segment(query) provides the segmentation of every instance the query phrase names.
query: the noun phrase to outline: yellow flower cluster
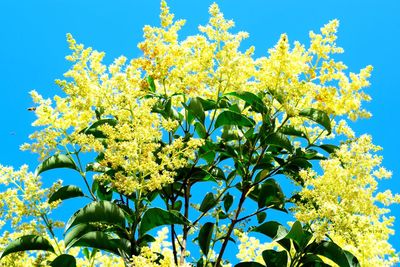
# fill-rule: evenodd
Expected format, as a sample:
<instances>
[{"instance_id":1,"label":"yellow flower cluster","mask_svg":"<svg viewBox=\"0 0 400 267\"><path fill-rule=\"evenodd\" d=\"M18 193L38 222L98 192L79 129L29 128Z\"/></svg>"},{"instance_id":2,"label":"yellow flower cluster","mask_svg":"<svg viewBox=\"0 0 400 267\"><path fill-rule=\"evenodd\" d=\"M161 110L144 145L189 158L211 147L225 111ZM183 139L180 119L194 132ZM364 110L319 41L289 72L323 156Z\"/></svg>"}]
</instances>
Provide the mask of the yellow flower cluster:
<instances>
[{"instance_id":1,"label":"yellow flower cluster","mask_svg":"<svg viewBox=\"0 0 400 267\"><path fill-rule=\"evenodd\" d=\"M24 165L19 170L15 170L11 167L0 166L0 187L6 186L6 190L0 192L0 229L4 227L8 230L3 230L0 239L0 252L12 241L21 236L30 234L43 235L47 237L46 230L46 226L42 219L42 216L51 213L58 203L48 204L47 199L47 195L52 191L60 187L61 181L54 183L51 189L43 189L40 177L38 177L28 171L28 166ZM8 255L1 263L5 266L37 266L46 261L52 255L43 253L40 257L35 257L31 256L27 253L18 253ZM49 220L48 222L53 227L58 228L63 226L63 222L54 222Z\"/></svg>"},{"instance_id":2,"label":"yellow flower cluster","mask_svg":"<svg viewBox=\"0 0 400 267\"><path fill-rule=\"evenodd\" d=\"M104 54L77 44L70 34L67 39L73 52L68 58L76 64L64 75L73 81L57 81L65 93L65 97L55 96L53 100L44 98L35 91L30 92L33 100L38 106L35 111L38 118L32 125L43 127L40 131L34 133L29 137L37 141L31 144L24 144L21 149L28 149L38 153L42 159L60 151L64 153L94 151L104 156L100 163L101 167L111 167L119 171L112 176L104 174L96 177L103 182L112 182L113 187L124 194L130 194L139 189L150 191L161 188L165 184L171 183L175 175L174 171L188 164L194 157L194 151L203 143L199 140L191 139L184 141L180 139L171 141L168 145L161 147L163 132L174 132L178 126L177 122L170 119L165 119L159 114L152 112L156 99L143 98L149 92L148 85L144 80L140 70L143 66L138 66L133 60L131 65L125 66L126 58L122 57L117 58L108 68L101 63ZM89 126L100 120L114 120L118 123L104 123L96 129L107 138L100 138L82 132Z\"/></svg>"},{"instance_id":3,"label":"yellow flower cluster","mask_svg":"<svg viewBox=\"0 0 400 267\"><path fill-rule=\"evenodd\" d=\"M239 45L249 34L242 32L234 34L230 32L235 22L226 20L216 4L212 4L209 10L210 18L207 25L198 27L201 34L188 37L180 42L178 33L184 24L183 20L174 21L166 2L161 1L161 27L144 26L144 41L137 46L143 51L143 56L130 60L122 56L118 58L108 67L102 63L105 54L79 44L69 34L67 38L72 54L66 57L75 65L65 74L66 80L57 81L65 96L56 96L52 99L45 99L35 91L30 92L36 107L37 120L32 124L42 128L29 136L35 142L23 145L21 149L28 149L39 154L42 159L59 152L70 153L93 151L101 155L97 166L104 169L111 168L117 172L97 174L96 179L104 183L109 183L121 193L130 194L136 191L153 191L174 180L176 170L189 164L195 157L195 152L204 142L193 138L171 138L169 143L163 145L164 133L171 134L179 127L179 122L172 119L167 119L152 111L158 99L172 99L172 108L184 114L182 103L195 96L213 100L228 92L250 92L262 95L265 102L278 120L289 119L286 123L304 129L310 140L328 138L327 133L316 124L298 115L304 108L315 108L326 112L332 123L335 132L354 139L354 133L345 120L335 120L342 116L352 120L371 116L362 107L362 102L371 100L363 90L367 85L373 67L367 66L357 74L346 72L347 67L343 62L337 61L331 56L344 51L336 43L336 34L339 23L336 19L323 26L319 33L310 32L310 48L296 41L291 47L287 34L282 34L275 47L268 50L268 56L253 58L254 47L242 52ZM362 136L355 141L344 144L332 158L321 162L322 175L318 175L310 170L300 172L307 186L300 194L308 203L299 203L296 212L297 219L303 222L313 222L312 226L320 240L327 232L337 243L355 254L361 261L369 266L385 266L397 261L397 257L387 258L394 251L387 242L393 218L384 218L387 209L379 208L376 203L387 205L400 200L398 195L393 196L389 191L376 193L377 183L375 178L389 177L389 172L382 168L376 169L381 163L381 158L372 154L378 148L371 144L370 136ZM9 205L10 212L3 218L15 220L14 225L20 223L18 218L25 214L40 215L18 198L18 189L11 189L3 193L0 205ZM140 266L154 266L154 251L167 255L162 262L163 266L171 266L172 258L165 250L165 246L157 246L155 242L152 249L143 249L142 254L132 259L133 264ZM39 201L44 192L39 189L40 185L28 184L36 178L26 172L25 166L17 176L29 177L26 187L33 202L41 211L51 209ZM241 251L237 257L243 260L254 259L257 241L242 235ZM103 136L99 138L83 132L90 126L102 120L107 121L96 128ZM10 171L3 168L0 177L8 177ZM5 184L11 178L1 178ZM253 115L256 121L260 120L259 116Z\"/></svg>"},{"instance_id":4,"label":"yellow flower cluster","mask_svg":"<svg viewBox=\"0 0 400 267\"><path fill-rule=\"evenodd\" d=\"M131 260L132 266L166 267L173 267L175 266L173 253L171 247L172 246L170 242L166 241L168 237L168 228L164 227L159 231L157 232L156 241L152 242L150 247L143 247L139 256L133 256ZM179 266L185 267L186 266L191 266L185 262L184 264ZM163 257L157 264L157 260L160 256L161 254Z\"/></svg>"},{"instance_id":5,"label":"yellow flower cluster","mask_svg":"<svg viewBox=\"0 0 400 267\"><path fill-rule=\"evenodd\" d=\"M181 107L181 102L189 97L197 96L214 99L226 92L237 91L249 91L255 93L265 93L265 100L276 114L281 113L280 119L290 115L288 124L305 127L310 136L318 136L322 130L316 124L304 125L304 119L296 116L301 109L313 107L325 111L333 120L335 116L347 115L352 119L369 116L361 107L362 101L371 99L361 89L369 85L368 80L372 67L368 66L358 74L345 75L346 65L331 58L331 54L341 53L342 49L335 45L338 20L333 20L321 29L321 34L310 33L311 42L309 50L297 41L291 49L286 33L282 35L275 47L269 50L269 56L253 59L253 47L242 53L239 48L241 41L249 35L243 32L233 34L228 31L235 25L232 20L226 20L216 4L212 4L209 11L211 17L207 25L198 27L204 35L190 36L179 42L178 32L184 24L183 20L174 21L166 3L162 0L161 9L161 27L144 26L144 41L139 44L144 56L129 61L123 56L118 58L109 66L102 65L102 60L105 54L76 43L71 34L67 37L72 54L66 58L75 64L65 75L68 80L58 80L58 84L64 91L65 97L56 96L53 100L44 98L34 91L30 92L37 106L36 113L38 119L32 124L43 128L29 136L37 142L25 144L21 148L34 151L44 158L59 150L90 150L104 152L112 166L122 166L128 173L118 174L117 181L125 180L119 187L137 188L140 184L138 177L160 172L154 159L163 128L169 131L177 129L177 122L164 119L150 111L155 100L143 98L149 93L150 83L143 77L151 77L154 81L156 94L172 97L174 107ZM99 117L103 119L115 118L119 123L115 128L103 126L102 130L108 130L108 143L106 149L101 140L81 134L82 130L97 121ZM163 182L171 181L173 174L159 174ZM338 127L339 133L351 134L351 128ZM149 188L159 188L160 185L145 185ZM127 180L123 177L135 177Z\"/></svg>"},{"instance_id":6,"label":"yellow flower cluster","mask_svg":"<svg viewBox=\"0 0 400 267\"><path fill-rule=\"evenodd\" d=\"M400 195L393 196L389 190L384 192L377 192L377 179L389 178L392 174L381 166L382 157L374 154L380 148L371 143L371 136L363 135L353 141L341 145L339 150L329 159L320 162L323 173L319 175L311 170L303 170L300 174L305 182L305 187L301 192L302 199L306 202L297 203L295 217L302 222L311 224L317 239L322 240L325 234L329 235L338 245L354 254L360 261L362 266L391 266L399 260L394 254L394 250L388 242L389 236L394 234L392 227L394 217L384 217L389 210L381 207L380 203L387 205L394 202L400 203Z\"/></svg>"},{"instance_id":7,"label":"yellow flower cluster","mask_svg":"<svg viewBox=\"0 0 400 267\"><path fill-rule=\"evenodd\" d=\"M276 243L267 242L265 243L261 243L260 240L254 237L249 237L248 234L239 230L235 229L234 232L238 238L239 242L238 248L239 252L236 254L236 258L240 260L240 262L255 261L261 264L265 264L265 261L263 260L262 253L264 250L271 249L277 249L278 247Z\"/></svg>"},{"instance_id":8,"label":"yellow flower cluster","mask_svg":"<svg viewBox=\"0 0 400 267\"><path fill-rule=\"evenodd\" d=\"M144 41L138 45L145 55L130 62L156 80L158 93L168 95L183 94L187 97L197 96L214 99L226 92L237 91L261 92L266 94L265 100L273 110L273 113L292 116L288 123L297 126L304 126L304 119L297 117L298 112L305 108L313 107L324 111L333 119L337 116L346 116L353 120L362 117L370 117L369 113L361 107L362 101L369 101L370 97L361 90L369 85L368 79L372 70L371 66L362 69L359 74L351 73L346 75L347 66L342 62L335 61L331 56L337 53L342 53L343 49L336 45L338 21L334 20L321 28L321 34L310 32L311 43L308 49L297 41L291 49L287 35L283 34L274 48L268 50L269 56L253 58L254 47L250 47L247 51L241 52L239 48L243 39L247 38L248 34L244 32L234 34L229 31L234 25L234 21L226 20L216 4L211 5L209 12L211 17L207 25L199 27L199 31L204 34L191 36L178 42L178 32L184 24L183 20L173 21L173 17L164 1L162 3L161 27L155 27L145 26L144 31ZM317 131L316 135L320 135L321 129L315 125L311 125L307 129L313 137L312 131ZM174 104L179 106L183 97L176 96Z\"/></svg>"},{"instance_id":9,"label":"yellow flower cluster","mask_svg":"<svg viewBox=\"0 0 400 267\"><path fill-rule=\"evenodd\" d=\"M48 230L49 225L52 229L64 227L64 222L50 220L47 216L58 206L59 202L52 202L50 205L47 201L49 195L61 186L61 181L57 181L49 188L43 189L40 177L28 171L28 167L25 165L18 170L8 167L0 166L0 186L6 186L7 190L0 192L0 228L6 228L0 237L0 251L10 244L10 242L24 235L39 235L45 237L53 246L58 254L63 252L65 248L64 242L59 240L55 237L50 236ZM42 252L34 253L21 252L9 254L1 260L1 266L14 266L18 267L33 266L42 266L46 265L48 261L52 261L58 255L48 252ZM118 266L123 267L124 265L121 259L111 255L98 252L92 263L85 258L79 258L80 248L72 248L67 252L76 257L77 261L77 266L81 267L98 266L106 266L104 267ZM48 226L44 221L45 216Z\"/></svg>"}]
</instances>

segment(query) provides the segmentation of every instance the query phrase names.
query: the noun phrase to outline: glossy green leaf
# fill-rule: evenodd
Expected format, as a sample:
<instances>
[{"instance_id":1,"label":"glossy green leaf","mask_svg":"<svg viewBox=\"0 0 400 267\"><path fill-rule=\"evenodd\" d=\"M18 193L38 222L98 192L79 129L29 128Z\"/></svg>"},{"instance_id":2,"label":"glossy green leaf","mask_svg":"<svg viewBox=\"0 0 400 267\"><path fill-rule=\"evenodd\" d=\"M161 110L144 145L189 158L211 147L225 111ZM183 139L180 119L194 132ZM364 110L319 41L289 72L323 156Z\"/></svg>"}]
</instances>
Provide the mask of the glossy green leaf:
<instances>
[{"instance_id":1,"label":"glossy green leaf","mask_svg":"<svg viewBox=\"0 0 400 267\"><path fill-rule=\"evenodd\" d=\"M264 222L267 216L266 212L259 212L259 214L258 212L256 216L257 218L257 222L260 224Z\"/></svg>"},{"instance_id":2,"label":"glossy green leaf","mask_svg":"<svg viewBox=\"0 0 400 267\"><path fill-rule=\"evenodd\" d=\"M198 97L198 98L201 102L202 106L205 111L211 110L219 108L217 104L214 100L205 99Z\"/></svg>"},{"instance_id":3,"label":"glossy green leaf","mask_svg":"<svg viewBox=\"0 0 400 267\"><path fill-rule=\"evenodd\" d=\"M137 240L137 244L140 246L147 246L149 242L150 243L156 241L156 239L152 236L148 234L146 234L144 235Z\"/></svg>"},{"instance_id":4,"label":"glossy green leaf","mask_svg":"<svg viewBox=\"0 0 400 267\"><path fill-rule=\"evenodd\" d=\"M64 236L64 242L66 247L69 248L69 245L73 243L81 237L86 234L86 233L96 231L101 229L98 227L96 227L88 223L82 223L77 225L68 231Z\"/></svg>"},{"instance_id":5,"label":"glossy green leaf","mask_svg":"<svg viewBox=\"0 0 400 267\"><path fill-rule=\"evenodd\" d=\"M111 202L107 201L100 201L98 202L94 202L90 203L86 206L75 213L68 221L65 227L66 231L67 231L72 227L78 224L85 223L89 223L100 222L105 224L118 226L122 228L125 227L125 214L123 210L117 205Z\"/></svg>"},{"instance_id":6,"label":"glossy green leaf","mask_svg":"<svg viewBox=\"0 0 400 267\"><path fill-rule=\"evenodd\" d=\"M358 260L351 252L344 250L343 251L344 253L350 266L353 267L359 267L361 266Z\"/></svg>"},{"instance_id":7,"label":"glossy green leaf","mask_svg":"<svg viewBox=\"0 0 400 267\"><path fill-rule=\"evenodd\" d=\"M220 219L224 219L228 218L228 214L221 210L219 210L218 215L219 220Z\"/></svg>"},{"instance_id":8,"label":"glossy green leaf","mask_svg":"<svg viewBox=\"0 0 400 267\"><path fill-rule=\"evenodd\" d=\"M202 202L199 209L201 212L205 212L216 206L217 202L215 198L213 193L209 192L210 193L207 193Z\"/></svg>"},{"instance_id":9,"label":"glossy green leaf","mask_svg":"<svg viewBox=\"0 0 400 267\"><path fill-rule=\"evenodd\" d=\"M200 138L205 138L207 134L206 130L203 124L199 122L195 122L195 125L194 123L196 133L198 134Z\"/></svg>"},{"instance_id":10,"label":"glossy green leaf","mask_svg":"<svg viewBox=\"0 0 400 267\"><path fill-rule=\"evenodd\" d=\"M314 243L309 246L312 253L323 256L331 260L337 264L342 267L356 267L360 266L358 260L349 252L345 251L339 247L339 246L332 242L328 241L322 241L319 243Z\"/></svg>"},{"instance_id":11,"label":"glossy green leaf","mask_svg":"<svg viewBox=\"0 0 400 267\"><path fill-rule=\"evenodd\" d=\"M156 90L156 88L154 80L151 76L147 76L147 81L149 85L149 89L151 92L155 92Z\"/></svg>"},{"instance_id":12,"label":"glossy green leaf","mask_svg":"<svg viewBox=\"0 0 400 267\"><path fill-rule=\"evenodd\" d=\"M76 267L76 259L72 255L66 254L61 254L53 260L50 264L51 267Z\"/></svg>"},{"instance_id":13,"label":"glossy green leaf","mask_svg":"<svg viewBox=\"0 0 400 267\"><path fill-rule=\"evenodd\" d=\"M299 115L307 118L319 124L325 128L328 132L329 133L331 133L331 125L329 116L323 111L316 109L312 108L308 108L301 111L300 111Z\"/></svg>"},{"instance_id":14,"label":"glossy green leaf","mask_svg":"<svg viewBox=\"0 0 400 267\"><path fill-rule=\"evenodd\" d=\"M254 122L245 116L239 113L230 110L226 110L222 112L221 112L217 118L215 122L215 128L218 128L225 125L241 126L248 127L252 127L254 126Z\"/></svg>"},{"instance_id":15,"label":"glossy green leaf","mask_svg":"<svg viewBox=\"0 0 400 267\"><path fill-rule=\"evenodd\" d=\"M303 231L303 229L301 223L298 221L296 221L292 226L289 232L286 236L286 238L292 239L300 248L302 248L306 246L308 242L311 238L312 237L310 233Z\"/></svg>"},{"instance_id":16,"label":"glossy green leaf","mask_svg":"<svg viewBox=\"0 0 400 267\"><path fill-rule=\"evenodd\" d=\"M242 92L232 92L225 94L227 95L236 97L241 99L245 101L248 106L251 106L254 111L261 113L267 113L268 111L267 107L264 104L263 100L256 95L250 92L246 92L244 91Z\"/></svg>"},{"instance_id":17,"label":"glossy green leaf","mask_svg":"<svg viewBox=\"0 0 400 267\"><path fill-rule=\"evenodd\" d=\"M202 169L203 168L197 168L197 167L190 171L192 172L192 173L190 177L190 180L192 184L196 182L207 182L209 181L216 182L215 178L208 172L207 171Z\"/></svg>"},{"instance_id":18,"label":"glossy green leaf","mask_svg":"<svg viewBox=\"0 0 400 267\"><path fill-rule=\"evenodd\" d=\"M38 166L36 169L35 174L38 175L48 170L59 168L68 168L76 170L78 170L78 169L73 160L70 156L62 154L57 154L52 156L51 156L46 159L40 164Z\"/></svg>"},{"instance_id":19,"label":"glossy green leaf","mask_svg":"<svg viewBox=\"0 0 400 267\"><path fill-rule=\"evenodd\" d=\"M275 207L279 208L283 208L285 201L285 197L281 188L279 184L273 179L267 179L267 180L263 182L259 193L258 200L258 207L261 208L273 205Z\"/></svg>"},{"instance_id":20,"label":"glossy green leaf","mask_svg":"<svg viewBox=\"0 0 400 267\"><path fill-rule=\"evenodd\" d=\"M268 267L283 267L287 266L288 256L286 251L280 251L280 252L273 250L265 250L262 252L262 256L264 260L264 261Z\"/></svg>"},{"instance_id":21,"label":"glossy green leaf","mask_svg":"<svg viewBox=\"0 0 400 267\"><path fill-rule=\"evenodd\" d=\"M265 267L265 265L263 265L257 262L242 262L237 264L236 263L235 267Z\"/></svg>"},{"instance_id":22,"label":"glossy green leaf","mask_svg":"<svg viewBox=\"0 0 400 267\"><path fill-rule=\"evenodd\" d=\"M88 248L83 248L82 252L86 259L90 259L90 253Z\"/></svg>"},{"instance_id":23,"label":"glossy green leaf","mask_svg":"<svg viewBox=\"0 0 400 267\"><path fill-rule=\"evenodd\" d=\"M198 239L199 245L201 250L205 256L207 256L209 251L211 239L213 234L215 224L207 221L202 227L199 232Z\"/></svg>"},{"instance_id":24,"label":"glossy green leaf","mask_svg":"<svg viewBox=\"0 0 400 267\"><path fill-rule=\"evenodd\" d=\"M130 245L128 240L124 239L114 239L102 231L92 231L94 232L89 232L85 234L70 244L69 247L89 247L98 249L113 253L117 255L121 255L121 252L130 253Z\"/></svg>"},{"instance_id":25,"label":"glossy green leaf","mask_svg":"<svg viewBox=\"0 0 400 267\"><path fill-rule=\"evenodd\" d=\"M88 135L92 135L97 138L105 138L106 136L103 132L98 129L100 125L101 126L107 124L111 126L115 126L117 124L117 120L113 119L100 119L87 128L83 130L83 133Z\"/></svg>"},{"instance_id":26,"label":"glossy green leaf","mask_svg":"<svg viewBox=\"0 0 400 267\"><path fill-rule=\"evenodd\" d=\"M316 146L319 147L324 150L330 154L335 152L335 151L339 149L339 147L334 145L328 144L324 144L322 145Z\"/></svg>"},{"instance_id":27,"label":"glossy green leaf","mask_svg":"<svg viewBox=\"0 0 400 267\"><path fill-rule=\"evenodd\" d=\"M299 263L303 264L300 266L311 267L331 267L331 265L324 263L324 262L321 258L314 254L307 254L300 258Z\"/></svg>"},{"instance_id":28,"label":"glossy green leaf","mask_svg":"<svg viewBox=\"0 0 400 267\"><path fill-rule=\"evenodd\" d=\"M288 251L290 251L290 240L285 238L288 232L288 230L279 223L274 221L268 221L254 228L252 231L261 233L271 238L275 241L277 242Z\"/></svg>"},{"instance_id":29,"label":"glossy green leaf","mask_svg":"<svg viewBox=\"0 0 400 267\"><path fill-rule=\"evenodd\" d=\"M109 187L108 185L103 184L96 180L94 180L92 185L92 189L94 193L95 193L99 200L103 200L110 201L112 200L113 192Z\"/></svg>"},{"instance_id":30,"label":"glossy green leaf","mask_svg":"<svg viewBox=\"0 0 400 267\"><path fill-rule=\"evenodd\" d=\"M39 250L53 252L54 254L54 249L51 244L48 240L40 236L34 235L26 235L16 239L7 245L3 251L0 257L0 259L12 253L33 250Z\"/></svg>"},{"instance_id":31,"label":"glossy green leaf","mask_svg":"<svg viewBox=\"0 0 400 267\"><path fill-rule=\"evenodd\" d=\"M196 265L196 267L204 267L204 260L202 256L198 261Z\"/></svg>"},{"instance_id":32,"label":"glossy green leaf","mask_svg":"<svg viewBox=\"0 0 400 267\"><path fill-rule=\"evenodd\" d=\"M285 135L295 136L297 137L306 138L307 140L307 137L305 133L291 125L285 125L280 128L279 132Z\"/></svg>"},{"instance_id":33,"label":"glossy green leaf","mask_svg":"<svg viewBox=\"0 0 400 267\"><path fill-rule=\"evenodd\" d=\"M172 206L173 210L175 210L179 212L181 210L183 203L181 200L177 200L174 204L173 208Z\"/></svg>"},{"instance_id":34,"label":"glossy green leaf","mask_svg":"<svg viewBox=\"0 0 400 267\"><path fill-rule=\"evenodd\" d=\"M85 195L84 194L80 188L76 186L72 185L68 185L60 188L52 194L51 195L49 198L48 202L51 203L58 200L63 200L77 197L81 197Z\"/></svg>"},{"instance_id":35,"label":"glossy green leaf","mask_svg":"<svg viewBox=\"0 0 400 267\"><path fill-rule=\"evenodd\" d=\"M228 211L232 205L233 204L233 200L234 200L232 195L228 193L224 196L223 200L224 202L223 206L224 205L225 212L226 211Z\"/></svg>"},{"instance_id":36,"label":"glossy green leaf","mask_svg":"<svg viewBox=\"0 0 400 267\"><path fill-rule=\"evenodd\" d=\"M266 144L279 147L284 148L288 151L293 151L293 147L289 139L283 134L279 132L275 133L273 133L263 138L262 141L263 144Z\"/></svg>"},{"instance_id":37,"label":"glossy green leaf","mask_svg":"<svg viewBox=\"0 0 400 267\"><path fill-rule=\"evenodd\" d=\"M141 236L150 230L156 227L164 225L178 224L181 225L188 225L189 221L183 216L179 213L175 211L168 211L158 208L149 208L144 214L141 220L139 230L140 236Z\"/></svg>"},{"instance_id":38,"label":"glossy green leaf","mask_svg":"<svg viewBox=\"0 0 400 267\"><path fill-rule=\"evenodd\" d=\"M188 106L188 111L197 119L203 124L204 124L205 119L205 115L203 107L201 101L200 102L199 98L192 98Z\"/></svg>"}]
</instances>

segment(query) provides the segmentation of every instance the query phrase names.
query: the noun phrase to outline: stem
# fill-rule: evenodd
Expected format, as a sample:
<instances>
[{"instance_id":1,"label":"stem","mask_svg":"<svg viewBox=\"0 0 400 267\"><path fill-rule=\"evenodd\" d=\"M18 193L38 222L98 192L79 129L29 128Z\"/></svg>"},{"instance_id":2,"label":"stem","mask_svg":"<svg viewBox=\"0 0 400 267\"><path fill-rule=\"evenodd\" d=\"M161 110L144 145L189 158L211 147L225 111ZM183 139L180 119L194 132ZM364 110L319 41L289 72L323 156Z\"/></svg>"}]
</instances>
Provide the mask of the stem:
<instances>
[{"instance_id":1,"label":"stem","mask_svg":"<svg viewBox=\"0 0 400 267\"><path fill-rule=\"evenodd\" d=\"M173 251L174 261L175 265L178 265L177 251L175 241L175 229L174 224L171 224L171 239Z\"/></svg>"},{"instance_id":2,"label":"stem","mask_svg":"<svg viewBox=\"0 0 400 267\"><path fill-rule=\"evenodd\" d=\"M226 186L222 191L216 198L217 203L225 193L227 191L231 188L231 185L234 179L232 179ZM195 226L200 220L202 218L206 215L209 210L213 208L214 207L206 209L195 221L194 219L193 223L188 227L190 228Z\"/></svg>"},{"instance_id":3,"label":"stem","mask_svg":"<svg viewBox=\"0 0 400 267\"><path fill-rule=\"evenodd\" d=\"M246 195L248 191L248 189L244 189L242 192L240 200L238 205L238 209L236 211L234 218L231 223L229 227L228 231L224 239L224 241L222 245L217 259L215 263L214 267L219 267L222 260L223 255L225 251L229 241L229 239L233 231L235 226L238 221L239 213L240 215L241 210L246 198Z\"/></svg>"},{"instance_id":4,"label":"stem","mask_svg":"<svg viewBox=\"0 0 400 267\"><path fill-rule=\"evenodd\" d=\"M239 222L247 219L264 211L265 211L270 208L274 206L272 205L268 206L267 206L261 209L260 209L253 213L248 215L236 220L236 222Z\"/></svg>"},{"instance_id":5,"label":"stem","mask_svg":"<svg viewBox=\"0 0 400 267\"><path fill-rule=\"evenodd\" d=\"M95 195L94 195L88 182L86 176L86 172L83 171L83 169L78 153L78 151L74 151L74 153L76 156L78 163L77 165L74 159L71 155L71 153L65 144L64 147L67 152L67 154L69 157L79 169L79 172L82 177L89 192L91 196L93 201L96 201L97 199ZM65 133L68 138L70 137Z\"/></svg>"},{"instance_id":6,"label":"stem","mask_svg":"<svg viewBox=\"0 0 400 267\"><path fill-rule=\"evenodd\" d=\"M52 227L47 218L47 215L46 214L42 214L40 215L49 231L50 234L55 243L58 250L60 254L59 255L63 254L58 244L57 240L53 231Z\"/></svg>"},{"instance_id":7,"label":"stem","mask_svg":"<svg viewBox=\"0 0 400 267\"><path fill-rule=\"evenodd\" d=\"M170 225L171 231L171 240L173 251L173 256L175 265L178 266L178 262L177 251L175 241L175 235L176 237L175 229L175 225L173 224ZM171 201L171 205L169 208L168 201L167 199L165 202L167 208L169 211L171 206L173 210L173 208L175 203L175 199L172 195Z\"/></svg>"},{"instance_id":8,"label":"stem","mask_svg":"<svg viewBox=\"0 0 400 267\"><path fill-rule=\"evenodd\" d=\"M182 246L181 250L180 261L180 265L184 265L185 256L187 244L186 244L189 228L189 226L185 225L184 224L183 231ZM184 215L187 219L189 216L189 202L191 185L190 185L189 181L186 181L186 186L184 186L185 196L184 195L185 200L184 207Z\"/></svg>"}]
</instances>

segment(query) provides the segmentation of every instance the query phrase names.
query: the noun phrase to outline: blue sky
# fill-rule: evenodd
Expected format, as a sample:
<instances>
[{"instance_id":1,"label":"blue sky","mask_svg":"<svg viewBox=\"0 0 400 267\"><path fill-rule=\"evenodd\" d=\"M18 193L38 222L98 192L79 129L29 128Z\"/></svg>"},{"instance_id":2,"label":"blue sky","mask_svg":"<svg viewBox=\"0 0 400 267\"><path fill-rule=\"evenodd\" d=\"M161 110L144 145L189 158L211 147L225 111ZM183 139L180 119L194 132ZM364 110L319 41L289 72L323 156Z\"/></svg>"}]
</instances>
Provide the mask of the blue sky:
<instances>
[{"instance_id":1,"label":"blue sky","mask_svg":"<svg viewBox=\"0 0 400 267\"><path fill-rule=\"evenodd\" d=\"M61 93L54 83L54 79L61 78L63 73L70 67L64 57L68 52L65 35L69 31L80 42L106 53L106 61L110 62L114 58L122 54L131 58L139 54L136 44L142 40L142 28L145 24L158 25L159 1L111 0L0 0L0 91L0 111L3 115L0 136L2 143L1 164L17 166L27 163L34 168L37 164L37 156L26 152L20 152L18 148L33 130L30 125L35 116L26 109L32 105L28 92L34 88L47 97ZM234 31L244 30L250 32L250 38L244 42L243 49L252 44L256 46L256 55L261 56L276 43L281 33L286 32L291 42L298 40L307 45L309 30L317 31L322 25L335 18L341 21L338 44L344 48L345 53L339 57L349 66L349 70L355 72L371 63L374 67L371 87L367 89L373 100L365 106L374 114L371 119L357 122L354 127L358 134L371 133L375 143L383 147L384 165L394 173L392 180L382 182L380 189L390 188L395 192L400 193L399 136L400 109L399 70L400 54L399 50L400 30L400 0L386 0L377 1L369 0L308 0L304 1L292 0L273 1L269 0L221 0L217 2L227 18L235 19L236 25ZM197 25L206 23L208 6L214 1L194 1L172 0L168 2L175 17L187 19L187 23L181 33L184 36L197 33ZM393 207L392 215L399 217L395 224L395 229L400 233L400 205ZM400 239L391 238L393 245L400 251Z\"/></svg>"}]
</instances>

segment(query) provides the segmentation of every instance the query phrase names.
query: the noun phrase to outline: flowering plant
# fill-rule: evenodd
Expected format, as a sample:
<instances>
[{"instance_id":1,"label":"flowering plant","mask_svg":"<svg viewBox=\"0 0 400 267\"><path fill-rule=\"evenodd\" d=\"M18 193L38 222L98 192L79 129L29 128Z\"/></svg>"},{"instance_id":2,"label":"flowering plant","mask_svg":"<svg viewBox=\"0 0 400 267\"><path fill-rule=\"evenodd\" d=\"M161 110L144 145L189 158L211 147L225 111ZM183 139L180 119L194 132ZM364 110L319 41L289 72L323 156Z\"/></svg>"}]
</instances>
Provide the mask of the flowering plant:
<instances>
[{"instance_id":1,"label":"flowering plant","mask_svg":"<svg viewBox=\"0 0 400 267\"><path fill-rule=\"evenodd\" d=\"M311 32L309 49L296 41L292 47L284 33L266 57L253 58L254 47L242 52L239 47L247 32L231 33L233 22L225 19L216 4L211 5L209 24L199 27L201 34L178 40L178 32L184 24L183 20L174 21L167 4L161 1L161 27L144 26L144 41L138 45L144 55L129 61L121 55L108 67L101 62L105 54L77 43L71 35L66 36L72 53L66 58L74 64L65 75L66 79L56 81L65 94L47 100L35 91L31 91L37 117L33 125L40 128L29 137L34 141L21 147L39 154L41 162L33 175L24 165L18 172L4 166L1 171L1 183L15 186L2 192L0 204L4 224L10 219L14 233L5 232L0 243L3 249L1 260L10 266L21 266L47 264L51 266L112 266L231 266L236 262L226 249L238 242L237 266L389 266L399 260L388 241L393 220L384 216L389 210L381 207L400 201L400 197L388 191L377 192L377 179L390 178L390 172L380 166L382 158L374 153L381 148L372 144L371 137L367 135L356 137L347 121L370 117L369 112L362 108L362 102L371 100L364 90L373 67L368 66L357 73L347 74L345 64L335 60L333 55L344 51L336 45L337 20L331 21L317 33ZM81 175L86 188L56 182L50 189L41 189L40 174L57 168L67 168ZM75 212L66 223L51 221L49 212L69 199L85 197L91 201ZM295 220L287 225L267 217L275 212L292 214ZM293 192L284 192L282 185L284 180L292 182ZM53 232L56 227L64 227L64 236L62 240ZM31 224L24 222L23 217L34 219ZM154 230L164 225L156 236ZM45 251L29 254L23 251ZM260 240L250 235L258 233Z\"/></svg>"}]
</instances>

